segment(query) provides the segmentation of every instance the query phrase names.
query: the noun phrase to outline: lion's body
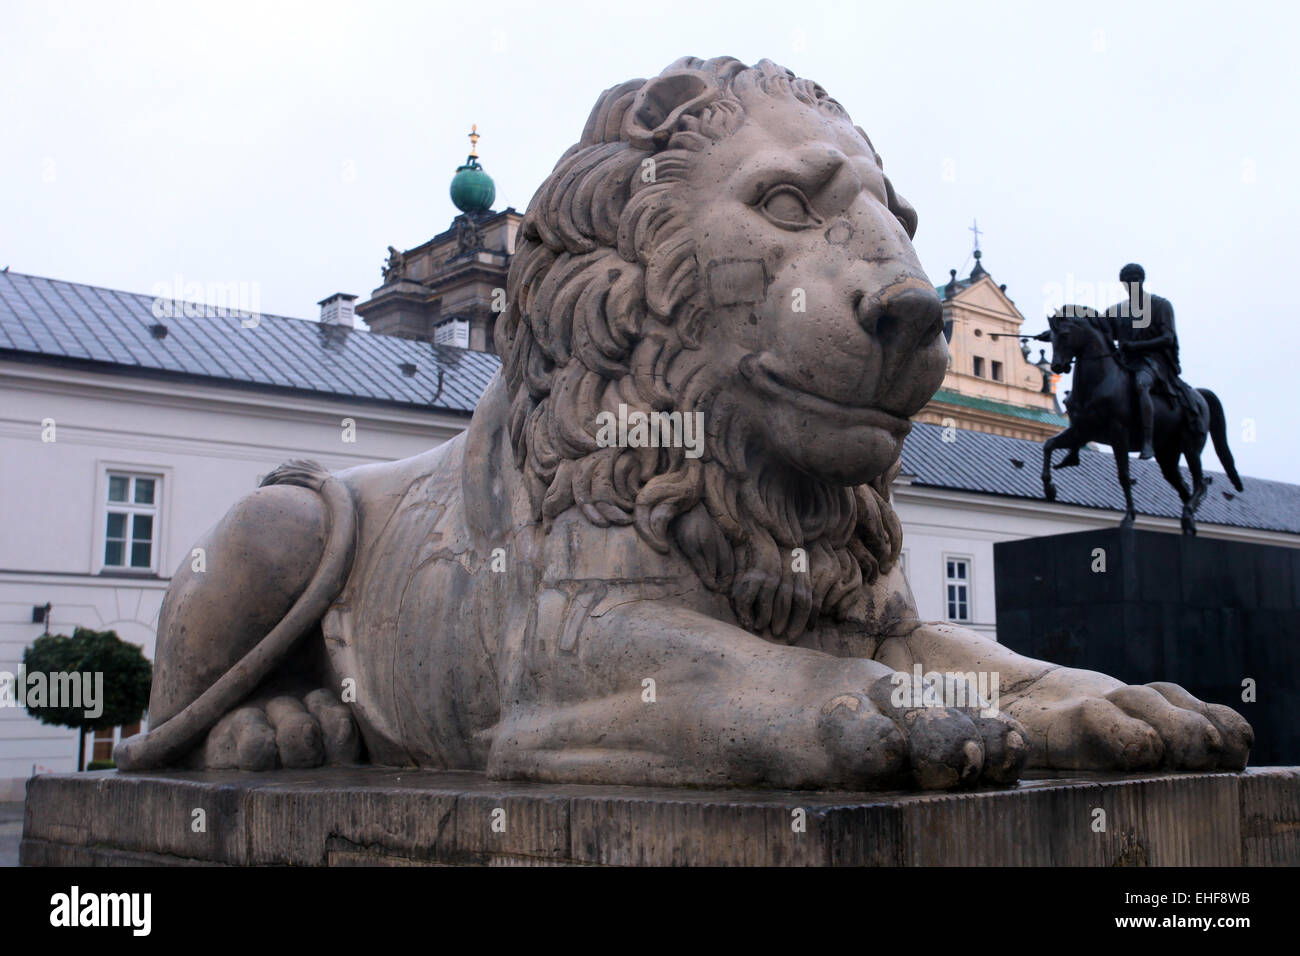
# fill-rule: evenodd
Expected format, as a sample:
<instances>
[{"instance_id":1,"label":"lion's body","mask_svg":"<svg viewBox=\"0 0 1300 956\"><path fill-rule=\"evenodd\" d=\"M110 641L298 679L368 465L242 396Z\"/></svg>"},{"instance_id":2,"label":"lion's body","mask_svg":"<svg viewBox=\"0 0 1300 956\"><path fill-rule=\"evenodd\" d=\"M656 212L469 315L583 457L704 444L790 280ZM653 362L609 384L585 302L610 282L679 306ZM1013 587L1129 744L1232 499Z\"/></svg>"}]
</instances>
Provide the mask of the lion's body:
<instances>
[{"instance_id":1,"label":"lion's body","mask_svg":"<svg viewBox=\"0 0 1300 956\"><path fill-rule=\"evenodd\" d=\"M323 619L322 628L336 687L352 677L356 696L347 695L372 760L386 764L482 769L486 759L486 743L479 735L498 721L500 690L494 679L500 638L513 623L503 618L501 589L507 578L485 574L490 547L505 544L500 527L471 529L460 506L466 436L462 435L423 455L394 463L356 469L338 476L348 485L358 509L358 560L341 595Z\"/></svg>"},{"instance_id":2,"label":"lion's body","mask_svg":"<svg viewBox=\"0 0 1300 956\"><path fill-rule=\"evenodd\" d=\"M401 461L360 467L338 474L357 504L358 555L346 585L321 623L334 686L351 679L349 699L371 759L382 764L485 770L494 740L544 708L586 707L601 733L607 725L595 718L602 708L622 709L628 688L639 694L644 676L663 681L666 670L585 657L581 645L583 624L612 606L652 605L670 594L675 605L719 618L740 631L726 603L704 586L686 561L666 561L627 528L597 528L584 521L562 521L548 533L531 521L522 477L513 464L507 442L504 384L498 377L488 388L466 433L422 455ZM863 620L854 629L806 631L799 643L841 656L872 656L879 634L898 627L910 615L911 603L900 574L863 593ZM868 623L867 607L877 609Z\"/></svg>"}]
</instances>

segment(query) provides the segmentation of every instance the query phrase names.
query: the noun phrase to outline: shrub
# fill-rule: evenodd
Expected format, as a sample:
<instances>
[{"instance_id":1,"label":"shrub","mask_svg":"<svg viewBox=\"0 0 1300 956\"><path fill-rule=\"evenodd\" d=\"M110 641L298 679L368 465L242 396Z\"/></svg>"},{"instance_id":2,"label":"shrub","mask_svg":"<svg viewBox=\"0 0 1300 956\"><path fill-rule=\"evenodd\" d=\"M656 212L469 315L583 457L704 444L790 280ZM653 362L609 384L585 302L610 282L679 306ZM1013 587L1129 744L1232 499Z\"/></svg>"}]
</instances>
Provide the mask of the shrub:
<instances>
[{"instance_id":1,"label":"shrub","mask_svg":"<svg viewBox=\"0 0 1300 956\"><path fill-rule=\"evenodd\" d=\"M84 708L47 706L34 706L31 700L26 701L28 713L43 723L73 728L79 731L79 768L84 765L85 734L89 731L133 723L141 719L148 704L152 678L152 667L139 646L122 641L113 631L98 631L77 627L72 636L44 634L24 651L22 664L26 673L103 673L102 712L95 718L88 718Z\"/></svg>"}]
</instances>

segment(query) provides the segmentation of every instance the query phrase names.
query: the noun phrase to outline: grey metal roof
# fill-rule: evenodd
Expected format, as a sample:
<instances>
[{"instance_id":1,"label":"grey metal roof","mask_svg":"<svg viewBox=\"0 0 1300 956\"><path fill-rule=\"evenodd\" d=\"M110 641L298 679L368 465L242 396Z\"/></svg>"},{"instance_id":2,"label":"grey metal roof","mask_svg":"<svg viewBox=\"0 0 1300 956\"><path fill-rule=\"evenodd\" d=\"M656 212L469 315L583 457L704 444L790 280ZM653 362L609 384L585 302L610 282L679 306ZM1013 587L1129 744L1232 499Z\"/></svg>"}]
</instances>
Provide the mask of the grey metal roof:
<instances>
[{"instance_id":1,"label":"grey metal roof","mask_svg":"<svg viewBox=\"0 0 1300 956\"><path fill-rule=\"evenodd\" d=\"M1041 478L1042 444L1036 441L957 429L954 442L943 442L944 427L918 422L904 442L902 473L912 476L914 485L1043 501ZM1243 492L1237 492L1223 473L1210 469L1217 461L1208 442L1201 461L1213 481L1197 514L1198 522L1300 534L1300 486L1243 476ZM1124 505L1111 452L1081 449L1079 466L1053 471L1058 503L1122 511ZM1178 518L1182 508L1176 492L1165 481L1155 460L1130 462L1135 510L1147 516ZM1059 462L1065 453L1061 450L1053 457ZM1191 484L1184 466L1184 480Z\"/></svg>"},{"instance_id":2,"label":"grey metal roof","mask_svg":"<svg viewBox=\"0 0 1300 956\"><path fill-rule=\"evenodd\" d=\"M256 327L245 328L238 316L185 315L154 317L155 297L10 272L0 273L0 357L77 364L105 371L208 380L215 384L235 384L470 413L500 364L496 355L358 330L327 326L307 320L262 314ZM159 339L150 329L161 322L167 334ZM403 364L415 366L415 375L404 375Z\"/></svg>"}]
</instances>

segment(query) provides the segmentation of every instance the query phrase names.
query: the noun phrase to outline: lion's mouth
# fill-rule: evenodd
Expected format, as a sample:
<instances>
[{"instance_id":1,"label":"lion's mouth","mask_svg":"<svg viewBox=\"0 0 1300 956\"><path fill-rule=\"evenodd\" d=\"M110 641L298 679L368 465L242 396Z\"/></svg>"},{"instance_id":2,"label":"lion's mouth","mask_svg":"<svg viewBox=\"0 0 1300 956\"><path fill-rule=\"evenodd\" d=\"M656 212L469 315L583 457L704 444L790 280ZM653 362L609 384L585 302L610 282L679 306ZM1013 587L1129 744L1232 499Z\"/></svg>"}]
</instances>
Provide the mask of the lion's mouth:
<instances>
[{"instance_id":1,"label":"lion's mouth","mask_svg":"<svg viewBox=\"0 0 1300 956\"><path fill-rule=\"evenodd\" d=\"M764 364L758 354L745 355L739 364L740 371L757 391L769 397L778 398L797 408L819 416L830 416L880 428L899 438L906 436L913 426L908 418L873 406L849 404L833 400L801 388L790 381L788 377Z\"/></svg>"}]
</instances>

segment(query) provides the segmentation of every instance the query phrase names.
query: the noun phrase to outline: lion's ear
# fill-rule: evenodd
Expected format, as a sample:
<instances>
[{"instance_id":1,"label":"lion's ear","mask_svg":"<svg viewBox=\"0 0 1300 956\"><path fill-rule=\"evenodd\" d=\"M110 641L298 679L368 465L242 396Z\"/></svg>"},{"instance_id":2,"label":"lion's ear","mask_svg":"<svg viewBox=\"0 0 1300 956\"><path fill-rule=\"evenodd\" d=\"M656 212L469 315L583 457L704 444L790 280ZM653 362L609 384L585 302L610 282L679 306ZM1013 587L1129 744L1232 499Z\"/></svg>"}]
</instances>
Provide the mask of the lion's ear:
<instances>
[{"instance_id":1,"label":"lion's ear","mask_svg":"<svg viewBox=\"0 0 1300 956\"><path fill-rule=\"evenodd\" d=\"M910 239L914 239L918 223L918 216L914 208L896 192L889 178L885 174L884 179L887 195L889 209L904 227ZM884 165L881 157L874 147L869 137L861 126L854 126L855 130L863 139L871 149L877 164L883 174Z\"/></svg>"},{"instance_id":2,"label":"lion's ear","mask_svg":"<svg viewBox=\"0 0 1300 956\"><path fill-rule=\"evenodd\" d=\"M624 118L623 133L628 142L639 148L651 150L662 148L676 130L678 122L685 113L697 113L718 95L718 89L709 76L701 71L685 69L667 72L646 82L638 92Z\"/></svg>"},{"instance_id":3,"label":"lion's ear","mask_svg":"<svg viewBox=\"0 0 1300 956\"><path fill-rule=\"evenodd\" d=\"M910 239L914 239L918 223L918 216L914 208L904 198L897 194L888 177L886 175L885 180L889 209L905 228Z\"/></svg>"}]
</instances>

